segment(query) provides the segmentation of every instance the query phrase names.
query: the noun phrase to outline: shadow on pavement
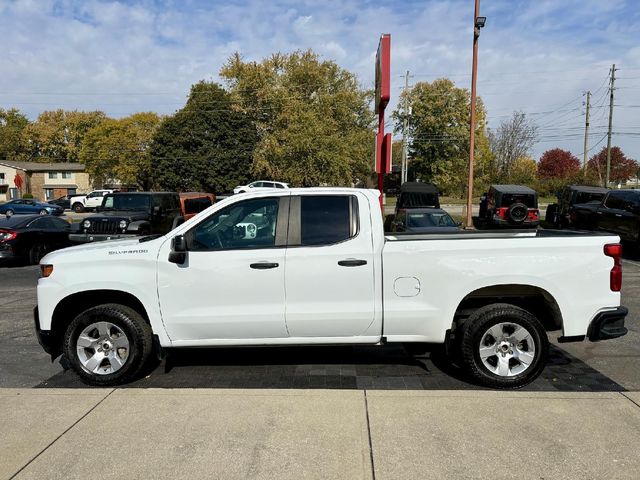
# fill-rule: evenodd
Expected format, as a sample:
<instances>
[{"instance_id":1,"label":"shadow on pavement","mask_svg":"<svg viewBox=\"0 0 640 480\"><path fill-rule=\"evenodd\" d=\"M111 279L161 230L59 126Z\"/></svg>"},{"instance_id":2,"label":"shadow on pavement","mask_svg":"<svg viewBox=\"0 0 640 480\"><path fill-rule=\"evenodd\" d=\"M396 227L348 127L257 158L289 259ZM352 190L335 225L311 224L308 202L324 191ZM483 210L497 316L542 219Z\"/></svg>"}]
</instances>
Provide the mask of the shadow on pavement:
<instances>
[{"instance_id":1,"label":"shadow on pavement","mask_svg":"<svg viewBox=\"0 0 640 480\"><path fill-rule=\"evenodd\" d=\"M369 389L450 390L483 389L468 381L461 370L450 364L441 350L434 350L420 357L412 357L400 346L374 347L324 347L180 349L173 349L160 364L143 378L122 388L277 388ZM523 389L527 391L625 391L620 385L552 344L547 368L536 381ZM74 388L85 387L72 371L64 371L39 384L36 388Z\"/></svg>"}]
</instances>

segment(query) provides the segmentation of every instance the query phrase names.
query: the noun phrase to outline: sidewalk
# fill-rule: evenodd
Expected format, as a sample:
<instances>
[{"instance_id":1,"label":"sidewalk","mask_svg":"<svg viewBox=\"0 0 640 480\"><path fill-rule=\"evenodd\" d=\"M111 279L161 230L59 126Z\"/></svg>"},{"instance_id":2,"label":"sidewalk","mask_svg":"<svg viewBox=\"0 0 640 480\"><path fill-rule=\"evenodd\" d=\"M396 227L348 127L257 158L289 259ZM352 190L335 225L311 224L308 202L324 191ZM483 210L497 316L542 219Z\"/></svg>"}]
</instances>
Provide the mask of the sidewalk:
<instances>
[{"instance_id":1,"label":"sidewalk","mask_svg":"<svg viewBox=\"0 0 640 480\"><path fill-rule=\"evenodd\" d=\"M266 478L370 479L513 478L527 479L554 478L636 478L640 469L640 393L548 393L473 391L247 390L173 389L101 389L63 390L4 389L0 391L0 478L39 479L121 478L134 479L216 478L225 479Z\"/></svg>"}]
</instances>

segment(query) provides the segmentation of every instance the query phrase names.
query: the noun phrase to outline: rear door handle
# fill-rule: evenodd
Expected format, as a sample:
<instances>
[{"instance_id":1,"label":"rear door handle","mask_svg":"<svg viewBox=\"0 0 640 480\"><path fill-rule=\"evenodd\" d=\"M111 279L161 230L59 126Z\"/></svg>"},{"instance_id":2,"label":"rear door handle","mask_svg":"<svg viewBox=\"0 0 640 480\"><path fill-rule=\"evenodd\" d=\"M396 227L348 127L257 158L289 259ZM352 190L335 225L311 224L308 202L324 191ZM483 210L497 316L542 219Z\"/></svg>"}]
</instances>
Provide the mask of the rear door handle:
<instances>
[{"instance_id":1,"label":"rear door handle","mask_svg":"<svg viewBox=\"0 0 640 480\"><path fill-rule=\"evenodd\" d=\"M351 267L362 266L367 264L367 260L353 259L346 259L344 260L338 261L338 265L347 267Z\"/></svg>"},{"instance_id":2,"label":"rear door handle","mask_svg":"<svg viewBox=\"0 0 640 480\"><path fill-rule=\"evenodd\" d=\"M280 265L278 263L264 262L257 262L259 263L254 263L250 264L250 268L255 269L262 270L276 268Z\"/></svg>"}]
</instances>

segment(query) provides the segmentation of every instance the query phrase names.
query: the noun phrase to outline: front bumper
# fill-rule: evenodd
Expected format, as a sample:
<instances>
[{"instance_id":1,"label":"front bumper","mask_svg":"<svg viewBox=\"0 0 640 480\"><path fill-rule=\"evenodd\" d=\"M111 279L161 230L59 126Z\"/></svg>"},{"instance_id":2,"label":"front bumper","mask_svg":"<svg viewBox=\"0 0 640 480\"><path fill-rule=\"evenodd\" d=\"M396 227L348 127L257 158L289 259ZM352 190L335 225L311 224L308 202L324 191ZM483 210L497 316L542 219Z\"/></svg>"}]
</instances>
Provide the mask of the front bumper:
<instances>
[{"instance_id":1,"label":"front bumper","mask_svg":"<svg viewBox=\"0 0 640 480\"><path fill-rule=\"evenodd\" d=\"M36 335L38 342L42 347L45 352L52 356L52 360L61 354L61 345L59 339L52 330L40 330L38 307L34 307L34 319Z\"/></svg>"},{"instance_id":2,"label":"front bumper","mask_svg":"<svg viewBox=\"0 0 640 480\"><path fill-rule=\"evenodd\" d=\"M125 233L115 234L103 234L81 233L70 233L69 236L69 240L75 243L86 243L102 241L120 239L124 239L133 238L139 235L134 234L129 234Z\"/></svg>"}]
</instances>

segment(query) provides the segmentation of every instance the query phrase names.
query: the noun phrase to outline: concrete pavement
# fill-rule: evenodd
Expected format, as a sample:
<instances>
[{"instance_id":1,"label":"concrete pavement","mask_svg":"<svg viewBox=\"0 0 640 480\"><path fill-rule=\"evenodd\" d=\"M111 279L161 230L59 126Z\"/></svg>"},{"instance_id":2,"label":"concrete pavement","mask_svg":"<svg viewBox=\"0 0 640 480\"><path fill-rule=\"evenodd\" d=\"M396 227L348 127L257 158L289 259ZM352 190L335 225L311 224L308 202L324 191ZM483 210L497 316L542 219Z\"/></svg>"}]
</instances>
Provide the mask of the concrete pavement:
<instances>
[{"instance_id":1,"label":"concrete pavement","mask_svg":"<svg viewBox=\"0 0 640 480\"><path fill-rule=\"evenodd\" d=\"M0 420L5 433L0 436L0 478L35 479L75 479L97 476L164 479L187 478L303 478L334 479L459 478L582 479L586 478L635 479L640 468L637 446L640 439L640 393L495 392L491 391L392 391L152 389L144 390L62 390L4 389L0 391Z\"/></svg>"}]
</instances>

